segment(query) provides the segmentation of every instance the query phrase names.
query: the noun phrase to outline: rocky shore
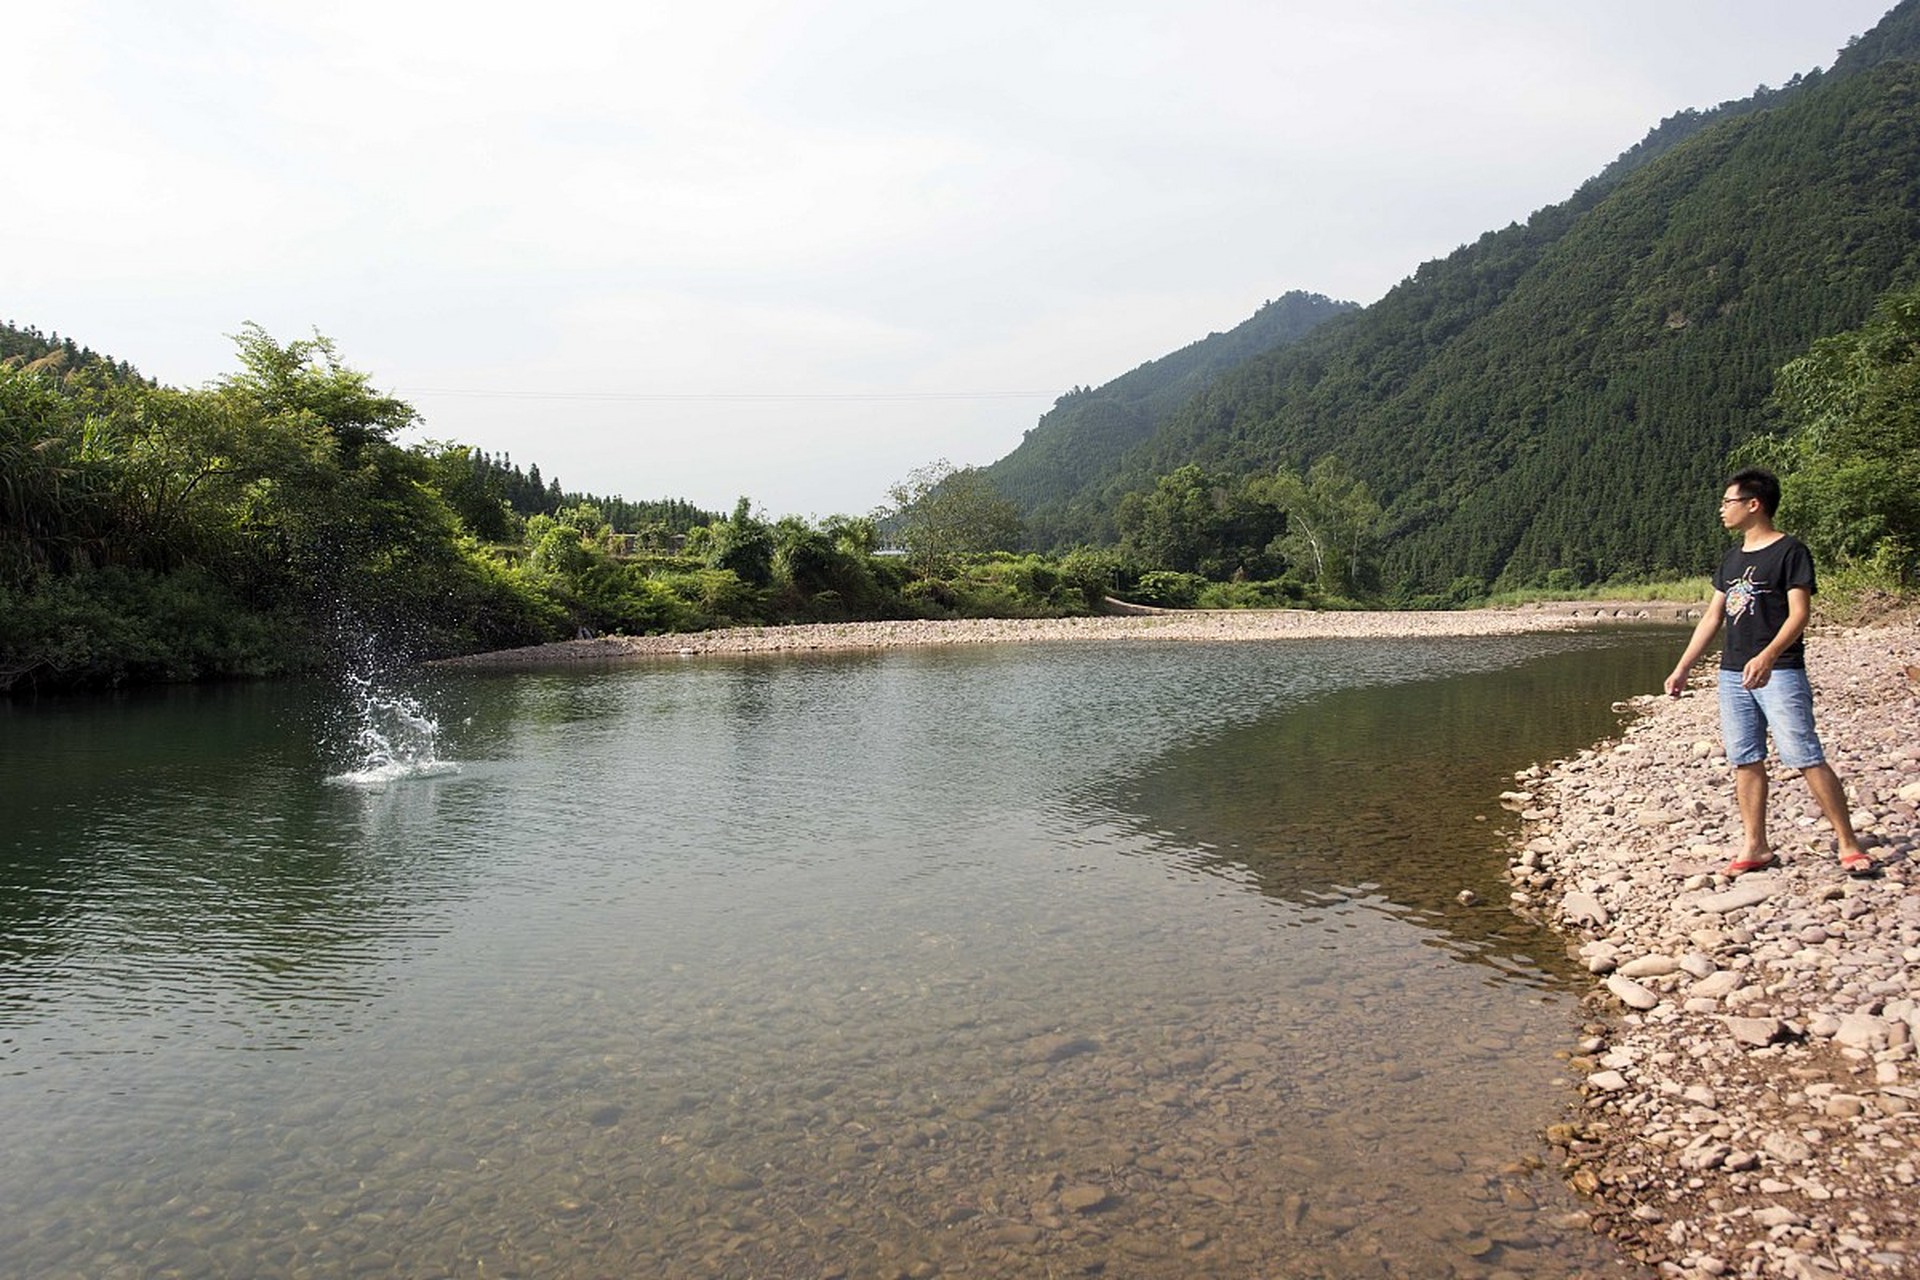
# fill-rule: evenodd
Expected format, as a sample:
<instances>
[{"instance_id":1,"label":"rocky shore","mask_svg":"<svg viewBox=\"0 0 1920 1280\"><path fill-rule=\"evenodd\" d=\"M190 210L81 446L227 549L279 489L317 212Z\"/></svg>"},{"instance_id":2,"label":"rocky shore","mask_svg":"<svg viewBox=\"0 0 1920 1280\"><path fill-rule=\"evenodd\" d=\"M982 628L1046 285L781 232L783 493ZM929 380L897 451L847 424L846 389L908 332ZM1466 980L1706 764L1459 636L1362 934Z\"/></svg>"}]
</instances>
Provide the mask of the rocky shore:
<instances>
[{"instance_id":1,"label":"rocky shore","mask_svg":"<svg viewBox=\"0 0 1920 1280\"><path fill-rule=\"evenodd\" d=\"M1912 620L1810 637L1809 662L1822 741L1851 798L1854 821L1881 868L1877 879L1852 879L1840 871L1830 832L1798 776L1775 767L1770 829L1780 865L1730 881L1721 872L1739 847L1730 768L1722 754L1709 665L1683 698L1634 697L1636 717L1617 741L1523 773L1504 801L1524 814L1510 872L1514 910L1556 924L1597 981L1591 1021L1571 1060L1585 1072L1579 1115L1550 1132L1570 1184L1592 1197L1602 1226L1667 1277L1920 1275L1920 866L1920 700L1911 664L1920 663L1920 623Z\"/></svg>"},{"instance_id":2,"label":"rocky shore","mask_svg":"<svg viewBox=\"0 0 1920 1280\"><path fill-rule=\"evenodd\" d=\"M1697 615L1697 607L1664 603L1579 602L1504 609L1439 612L1259 610L1156 611L1138 615L1041 619L913 620L732 628L705 632L636 636L601 636L446 659L436 665L480 669L526 669L635 659L727 654L829 652L971 644L1141 640L1234 641L1304 638L1484 636L1559 630L1632 621L1678 622Z\"/></svg>"}]
</instances>

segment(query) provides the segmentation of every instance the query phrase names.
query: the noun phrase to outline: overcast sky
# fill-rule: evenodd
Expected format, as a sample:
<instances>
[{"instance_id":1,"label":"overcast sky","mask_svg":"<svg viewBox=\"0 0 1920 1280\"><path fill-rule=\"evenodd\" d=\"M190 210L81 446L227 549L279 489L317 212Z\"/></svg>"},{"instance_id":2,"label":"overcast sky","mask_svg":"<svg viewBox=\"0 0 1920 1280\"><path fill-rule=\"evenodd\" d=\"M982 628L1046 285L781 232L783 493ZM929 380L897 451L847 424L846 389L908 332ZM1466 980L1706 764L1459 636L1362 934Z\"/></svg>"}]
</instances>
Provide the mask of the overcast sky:
<instances>
[{"instance_id":1,"label":"overcast sky","mask_svg":"<svg viewBox=\"0 0 1920 1280\"><path fill-rule=\"evenodd\" d=\"M6 3L0 66L10 112L0 216L0 318L68 335L172 385L200 386L234 369L232 333L254 320L283 341L323 332L355 367L423 412L422 436L473 444L581 490L729 508L744 493L769 516L866 512L907 472L936 458L981 465L1006 454L1067 387L1098 383L1247 317L1265 300L1298 288L1367 304L1427 260L1565 197L1669 113L1737 98L1820 65L1877 22L1892 0L1098 0L791 0L775 2L179 4Z\"/></svg>"}]
</instances>

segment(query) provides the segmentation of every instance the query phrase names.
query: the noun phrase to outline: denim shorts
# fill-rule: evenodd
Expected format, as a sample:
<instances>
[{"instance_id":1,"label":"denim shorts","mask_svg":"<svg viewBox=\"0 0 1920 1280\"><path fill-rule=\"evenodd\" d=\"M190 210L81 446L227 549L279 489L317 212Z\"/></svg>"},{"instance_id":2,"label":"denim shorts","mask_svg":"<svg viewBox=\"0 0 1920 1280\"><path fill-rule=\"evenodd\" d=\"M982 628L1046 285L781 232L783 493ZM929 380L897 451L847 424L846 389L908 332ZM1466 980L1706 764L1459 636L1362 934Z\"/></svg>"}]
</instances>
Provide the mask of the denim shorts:
<instances>
[{"instance_id":1,"label":"denim shorts","mask_svg":"<svg viewBox=\"0 0 1920 1280\"><path fill-rule=\"evenodd\" d=\"M1766 685L1750 690L1741 688L1741 671L1720 670L1718 692L1724 745L1729 762L1737 767L1765 760L1769 733L1783 766L1800 770L1824 763L1825 756L1813 722L1811 689L1804 668L1774 669Z\"/></svg>"}]
</instances>

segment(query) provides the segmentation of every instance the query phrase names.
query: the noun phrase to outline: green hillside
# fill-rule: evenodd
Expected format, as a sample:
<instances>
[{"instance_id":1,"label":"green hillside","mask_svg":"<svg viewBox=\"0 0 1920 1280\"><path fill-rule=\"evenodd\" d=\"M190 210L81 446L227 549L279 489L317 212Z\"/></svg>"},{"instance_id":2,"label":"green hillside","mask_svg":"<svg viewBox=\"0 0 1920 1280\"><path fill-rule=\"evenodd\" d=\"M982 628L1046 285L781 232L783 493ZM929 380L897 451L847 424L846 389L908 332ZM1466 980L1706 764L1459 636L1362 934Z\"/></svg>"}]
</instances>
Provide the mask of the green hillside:
<instances>
[{"instance_id":1,"label":"green hillside","mask_svg":"<svg viewBox=\"0 0 1920 1280\"><path fill-rule=\"evenodd\" d=\"M1774 371L1819 337L1858 325L1885 290L1920 277L1920 0L1906 0L1826 72L1697 118L1675 118L1570 199L1430 263L1365 311L1231 369L1172 413L1154 433L1067 495L1045 499L1076 518L1050 531L1057 541L1099 535L1122 496L1189 462L1228 475L1307 465L1325 453L1340 456L1389 510L1382 580L1399 597L1442 591L1460 578L1519 585L1568 568L1584 581L1698 569L1715 548L1715 526L1696 506L1717 488L1729 448L1761 431Z\"/></svg>"},{"instance_id":2,"label":"green hillside","mask_svg":"<svg viewBox=\"0 0 1920 1280\"><path fill-rule=\"evenodd\" d=\"M1293 292L1264 304L1253 316L1225 333L1214 333L1171 354L1142 365L1098 388L1077 388L1062 396L1012 453L983 470L996 488L1024 511L1031 537L1048 542L1054 531L1075 524L1075 516L1064 508L1067 500L1089 482L1112 472L1128 451L1150 437L1172 413L1222 373L1253 358L1293 343L1328 319L1357 309L1353 303L1334 301L1317 294Z\"/></svg>"}]
</instances>

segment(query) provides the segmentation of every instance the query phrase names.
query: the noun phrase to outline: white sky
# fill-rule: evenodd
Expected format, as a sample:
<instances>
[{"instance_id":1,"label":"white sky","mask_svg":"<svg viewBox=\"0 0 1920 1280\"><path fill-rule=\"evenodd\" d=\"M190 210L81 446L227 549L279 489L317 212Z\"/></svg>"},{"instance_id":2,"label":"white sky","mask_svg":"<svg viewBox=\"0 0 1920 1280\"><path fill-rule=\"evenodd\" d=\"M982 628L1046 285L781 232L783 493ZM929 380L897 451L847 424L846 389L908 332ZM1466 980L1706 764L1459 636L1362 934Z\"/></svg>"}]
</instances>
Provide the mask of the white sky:
<instances>
[{"instance_id":1,"label":"white sky","mask_svg":"<svg viewBox=\"0 0 1920 1280\"><path fill-rule=\"evenodd\" d=\"M1427 260L1563 198L1675 110L1711 106L1820 65L1877 22L1893 0L1071 0L733 0L435 4L333 0L327 3L0 3L0 76L11 110L0 211L0 318L73 337L172 385L199 386L234 369L231 333L255 320L283 341L324 332L350 364L421 409L427 436L502 452L575 490L730 507L744 493L769 516L867 512L909 471L938 457L980 465L1004 455L1068 386L1097 384L1244 318L1292 288L1369 303Z\"/></svg>"}]
</instances>

